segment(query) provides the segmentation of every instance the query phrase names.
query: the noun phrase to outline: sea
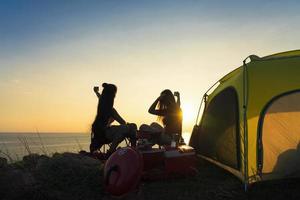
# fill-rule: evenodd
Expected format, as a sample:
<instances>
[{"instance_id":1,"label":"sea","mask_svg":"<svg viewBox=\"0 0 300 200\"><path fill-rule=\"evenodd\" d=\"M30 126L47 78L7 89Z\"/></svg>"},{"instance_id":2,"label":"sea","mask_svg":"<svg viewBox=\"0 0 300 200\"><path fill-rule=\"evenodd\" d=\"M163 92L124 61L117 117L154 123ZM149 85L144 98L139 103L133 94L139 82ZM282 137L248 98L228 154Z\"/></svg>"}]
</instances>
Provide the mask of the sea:
<instances>
[{"instance_id":1,"label":"sea","mask_svg":"<svg viewBox=\"0 0 300 200\"><path fill-rule=\"evenodd\" d=\"M44 154L51 156L53 153L68 152L79 152L80 150L84 150L88 151L90 142L90 134L86 133L0 133L0 157L4 157L10 160L16 161L22 159L24 155L27 155L31 153Z\"/></svg>"},{"instance_id":2,"label":"sea","mask_svg":"<svg viewBox=\"0 0 300 200\"><path fill-rule=\"evenodd\" d=\"M90 142L90 133L6 133L0 132L0 157L5 157L11 162L22 160L23 156L33 153L48 155L50 156L57 152L57 153L68 152L78 152L82 150L88 151ZM188 144L188 142L190 133L183 133L183 137ZM121 143L120 146L125 146L125 143Z\"/></svg>"}]
</instances>

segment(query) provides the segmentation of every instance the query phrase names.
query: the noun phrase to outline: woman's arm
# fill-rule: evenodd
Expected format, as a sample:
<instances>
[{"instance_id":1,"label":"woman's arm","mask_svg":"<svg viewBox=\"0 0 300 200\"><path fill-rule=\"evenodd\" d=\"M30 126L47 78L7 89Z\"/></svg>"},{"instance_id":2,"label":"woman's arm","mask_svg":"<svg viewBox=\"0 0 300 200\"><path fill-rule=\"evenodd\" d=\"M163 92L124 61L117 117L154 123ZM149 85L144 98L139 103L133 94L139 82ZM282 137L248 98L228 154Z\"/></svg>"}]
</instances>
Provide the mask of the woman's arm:
<instances>
[{"instance_id":1,"label":"woman's arm","mask_svg":"<svg viewBox=\"0 0 300 200\"><path fill-rule=\"evenodd\" d=\"M101 94L99 92L99 87L94 87L93 89L98 98L102 97L101 96Z\"/></svg>"},{"instance_id":2,"label":"woman's arm","mask_svg":"<svg viewBox=\"0 0 300 200\"><path fill-rule=\"evenodd\" d=\"M166 113L162 110L156 110L156 107L160 99L160 97L158 97L153 103L150 107L148 111L150 114L158 115L160 116L164 116L165 114Z\"/></svg>"},{"instance_id":3,"label":"woman's arm","mask_svg":"<svg viewBox=\"0 0 300 200\"><path fill-rule=\"evenodd\" d=\"M178 97L177 98L177 101L176 102L179 107L180 107L181 103L180 98L180 93L178 92L174 92L174 96Z\"/></svg>"},{"instance_id":4,"label":"woman's arm","mask_svg":"<svg viewBox=\"0 0 300 200\"><path fill-rule=\"evenodd\" d=\"M126 121L119 115L117 111L113 108L112 111L112 118L116 120L119 124L126 124Z\"/></svg>"},{"instance_id":5,"label":"woman's arm","mask_svg":"<svg viewBox=\"0 0 300 200\"><path fill-rule=\"evenodd\" d=\"M99 92L99 87L94 87L93 89L98 98L97 113L98 116L100 113L100 106L101 94Z\"/></svg>"}]
</instances>

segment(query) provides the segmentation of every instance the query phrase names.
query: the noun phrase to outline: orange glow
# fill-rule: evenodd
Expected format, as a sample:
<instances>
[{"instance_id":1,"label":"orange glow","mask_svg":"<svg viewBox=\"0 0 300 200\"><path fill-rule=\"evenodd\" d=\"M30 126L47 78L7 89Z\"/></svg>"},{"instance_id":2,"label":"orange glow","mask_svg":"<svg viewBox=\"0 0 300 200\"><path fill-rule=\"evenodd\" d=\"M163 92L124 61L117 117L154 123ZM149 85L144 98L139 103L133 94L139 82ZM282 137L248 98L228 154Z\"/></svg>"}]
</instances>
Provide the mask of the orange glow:
<instances>
[{"instance_id":1,"label":"orange glow","mask_svg":"<svg viewBox=\"0 0 300 200\"><path fill-rule=\"evenodd\" d=\"M181 106L183 114L183 124L188 124L192 125L195 121L197 113L197 109L192 106L191 104L187 103L186 103L182 105Z\"/></svg>"}]
</instances>

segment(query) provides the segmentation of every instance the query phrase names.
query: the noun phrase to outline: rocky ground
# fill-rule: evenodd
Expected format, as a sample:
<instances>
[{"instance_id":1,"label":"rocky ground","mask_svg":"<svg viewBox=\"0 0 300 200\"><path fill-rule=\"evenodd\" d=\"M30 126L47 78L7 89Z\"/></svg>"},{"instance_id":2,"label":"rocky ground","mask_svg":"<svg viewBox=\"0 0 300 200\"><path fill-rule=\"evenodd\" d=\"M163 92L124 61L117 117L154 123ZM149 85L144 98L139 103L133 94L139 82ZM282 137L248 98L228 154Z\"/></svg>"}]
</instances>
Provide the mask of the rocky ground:
<instances>
[{"instance_id":1,"label":"rocky ground","mask_svg":"<svg viewBox=\"0 0 300 200\"><path fill-rule=\"evenodd\" d=\"M49 199L66 200L70 199L74 200L81 199L116 199L105 193L103 186L103 164L98 160L77 154L71 153L65 153L61 154L55 154L51 157L36 155L25 156L22 161L16 162L12 164L7 164L6 159L0 158L0 199ZM270 200L285 199L300 199L300 182L299 180L258 184L251 187L249 192L244 193L242 183L233 176L225 171L203 160L198 160L198 166L199 172L196 176L185 178L147 182L142 182L138 190L122 198L123 199L137 199L154 200L165 199L169 200L182 199L190 200L191 199L244 199L266 199Z\"/></svg>"}]
</instances>

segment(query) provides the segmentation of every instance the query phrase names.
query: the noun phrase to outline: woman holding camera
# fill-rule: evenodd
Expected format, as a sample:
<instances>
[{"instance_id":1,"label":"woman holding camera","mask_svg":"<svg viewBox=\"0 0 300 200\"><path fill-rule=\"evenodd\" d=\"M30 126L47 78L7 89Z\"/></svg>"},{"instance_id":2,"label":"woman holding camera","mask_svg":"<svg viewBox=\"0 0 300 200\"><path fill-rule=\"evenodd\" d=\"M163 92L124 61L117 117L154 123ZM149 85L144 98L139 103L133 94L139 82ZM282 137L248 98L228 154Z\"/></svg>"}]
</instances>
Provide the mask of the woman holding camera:
<instances>
[{"instance_id":1,"label":"woman holding camera","mask_svg":"<svg viewBox=\"0 0 300 200\"><path fill-rule=\"evenodd\" d=\"M127 136L129 138L133 146L135 144L136 136L136 129L137 129L135 124L126 124L126 121L121 117L113 106L114 104L114 99L117 91L117 87L112 84L103 83L102 85L103 89L101 95L99 92L99 87L94 87L94 91L98 98L97 114L94 121L92 125L92 132L90 148L90 152L92 153L100 148L105 144L111 143L110 148L107 153L109 155L115 151L117 147ZM111 125L115 119L120 125Z\"/></svg>"}]
</instances>

